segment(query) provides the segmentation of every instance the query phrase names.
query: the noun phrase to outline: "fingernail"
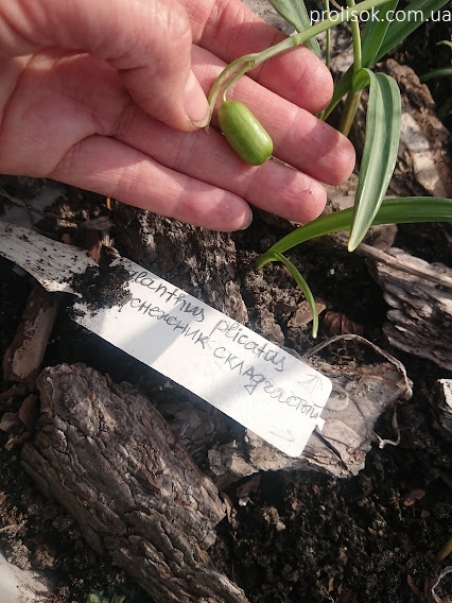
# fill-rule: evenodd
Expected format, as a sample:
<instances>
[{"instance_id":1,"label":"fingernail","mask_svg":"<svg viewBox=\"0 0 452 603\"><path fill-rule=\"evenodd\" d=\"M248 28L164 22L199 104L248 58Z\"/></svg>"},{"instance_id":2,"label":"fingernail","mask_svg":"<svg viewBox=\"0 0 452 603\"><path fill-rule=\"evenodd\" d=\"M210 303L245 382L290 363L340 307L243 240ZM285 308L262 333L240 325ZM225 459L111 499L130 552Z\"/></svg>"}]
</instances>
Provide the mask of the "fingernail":
<instances>
[{"instance_id":1,"label":"fingernail","mask_svg":"<svg viewBox=\"0 0 452 603\"><path fill-rule=\"evenodd\" d=\"M200 85L193 72L191 72L187 81L184 93L184 99L185 109L190 120L196 127L203 127L207 125L209 117L209 107L207 99Z\"/></svg>"},{"instance_id":2,"label":"fingernail","mask_svg":"<svg viewBox=\"0 0 452 603\"><path fill-rule=\"evenodd\" d=\"M252 224L253 220L253 215L254 214L250 213L249 219L247 223L243 226L242 226L241 230L245 230Z\"/></svg>"}]
</instances>

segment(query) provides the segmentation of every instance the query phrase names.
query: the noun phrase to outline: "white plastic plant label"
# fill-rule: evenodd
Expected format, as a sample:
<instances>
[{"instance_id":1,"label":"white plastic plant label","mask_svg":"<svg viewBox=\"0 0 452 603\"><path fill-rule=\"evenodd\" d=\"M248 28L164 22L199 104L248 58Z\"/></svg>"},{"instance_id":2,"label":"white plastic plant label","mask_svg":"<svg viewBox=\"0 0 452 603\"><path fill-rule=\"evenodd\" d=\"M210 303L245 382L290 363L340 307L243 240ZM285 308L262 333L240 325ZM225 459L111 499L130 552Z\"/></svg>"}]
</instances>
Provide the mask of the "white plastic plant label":
<instances>
[{"instance_id":1,"label":"white plastic plant label","mask_svg":"<svg viewBox=\"0 0 452 603\"><path fill-rule=\"evenodd\" d=\"M129 260L122 259L121 264L130 273L129 296L122 306L90 311L82 301L74 304L74 320L132 356L188 389L260 436L268 442L290 456L296 457L301 454L315 426L322 425L320 414L331 392L331 381L324 376L259 335Z\"/></svg>"}]
</instances>

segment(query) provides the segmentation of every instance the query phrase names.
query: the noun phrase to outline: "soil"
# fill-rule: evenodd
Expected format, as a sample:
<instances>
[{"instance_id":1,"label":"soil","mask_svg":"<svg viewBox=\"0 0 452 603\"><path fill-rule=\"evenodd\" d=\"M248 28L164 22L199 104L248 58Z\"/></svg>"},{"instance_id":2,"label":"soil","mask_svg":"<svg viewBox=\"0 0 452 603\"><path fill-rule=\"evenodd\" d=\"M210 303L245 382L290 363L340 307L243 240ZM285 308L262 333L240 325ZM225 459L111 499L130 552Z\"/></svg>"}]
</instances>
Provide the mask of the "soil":
<instances>
[{"instance_id":1,"label":"soil","mask_svg":"<svg viewBox=\"0 0 452 603\"><path fill-rule=\"evenodd\" d=\"M435 556L452 535L452 446L434 427L430 402L432 388L438 378L452 378L452 373L426 361L389 348L382 331L386 308L382 293L370 276L364 258L348 254L333 241L326 239L305 244L291 255L328 313L340 318L340 329L359 328L367 338L390 351L405 365L415 388L412 400L398 402L397 415L401 438L398 446L373 447L367 457L366 467L357 476L343 480L312 471L284 471L254 475L224 489L233 511L218 526L217 542L209 552L216 566L243 589L251 603L297 603L301 601L347 603L414 603L432 601L432 585L451 560L436 561ZM249 230L231 235L212 235L214 244L203 246L208 237L204 231L150 215L69 187L63 196L35 222L45 235L87 246L92 244L81 225L92 219L107 218L109 235L118 251L222 310L247 317L247 325L277 343L303 352L313 344L310 325L288 326L303 296L280 267L272 265L262 273L253 269L258 255L290 229L291 225L257 212ZM39 600L51 603L86 603L89 594L96 591L129 603L153 600L107 560L98 556L86 545L74 520L55 502L43 498L20 464L20 446L30 436L19 420L5 431L0 431L0 550L17 566L41 571L52 580L52 593ZM62 305L42 366L81 361L108 375L116 382L127 381L152 396L180 395L181 389L77 325L70 319L70 301ZM11 263L0 257L0 353L2 357L17 328L34 280L16 271ZM398 232L395 243L428 260L452 265L449 236L438 237L437 228L406 226ZM420 72L433 66L440 53L430 49L448 33L427 25L405 51L394 56L400 63L417 64ZM18 412L27 393L24 387L0 379L0 416ZM31 199L47 182L0 176L0 188L13 197ZM156 240L154 254L138 245L133 235L145 226ZM435 591L439 601L452 601L452 573L444 576ZM237 285L246 308L232 307L223 287L226 282ZM451 92L449 83L431 85L439 108L443 106ZM376 431L382 436L392 435L391 411L381 417ZM209 299L202 282L218 279L219 299ZM331 335L332 321L323 320L320 341ZM213 249L230 259L228 265L218 266ZM7 196L0 195L0 203L8 204Z\"/></svg>"}]
</instances>

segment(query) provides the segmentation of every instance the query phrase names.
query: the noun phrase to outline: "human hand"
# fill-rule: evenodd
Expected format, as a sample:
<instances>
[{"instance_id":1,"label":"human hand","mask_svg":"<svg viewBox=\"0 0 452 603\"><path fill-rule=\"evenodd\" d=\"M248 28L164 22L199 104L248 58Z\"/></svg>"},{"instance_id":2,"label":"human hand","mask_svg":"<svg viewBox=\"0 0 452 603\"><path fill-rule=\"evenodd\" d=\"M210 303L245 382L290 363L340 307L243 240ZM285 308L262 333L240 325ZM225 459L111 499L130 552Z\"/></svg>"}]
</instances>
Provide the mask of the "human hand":
<instances>
[{"instance_id":1,"label":"human hand","mask_svg":"<svg viewBox=\"0 0 452 603\"><path fill-rule=\"evenodd\" d=\"M205 95L225 63L248 52L261 50L285 37L256 17L238 0L108 0L74 0L68 3L57 0L10 0L0 5L0 172L50 178L119 199L124 202L183 221L217 230L229 231L246 227L252 218L249 203L296 222L307 222L322 212L327 195L320 181L335 185L348 177L354 165L354 151L348 140L312 115L327 106L332 92L331 76L321 62L305 48L298 48L268 62L237 83L231 96L246 103L274 138L275 156L294 167L272 160L259 167L246 166L229 147L223 137L212 128L208 135L193 122L202 122L208 110Z\"/></svg>"}]
</instances>

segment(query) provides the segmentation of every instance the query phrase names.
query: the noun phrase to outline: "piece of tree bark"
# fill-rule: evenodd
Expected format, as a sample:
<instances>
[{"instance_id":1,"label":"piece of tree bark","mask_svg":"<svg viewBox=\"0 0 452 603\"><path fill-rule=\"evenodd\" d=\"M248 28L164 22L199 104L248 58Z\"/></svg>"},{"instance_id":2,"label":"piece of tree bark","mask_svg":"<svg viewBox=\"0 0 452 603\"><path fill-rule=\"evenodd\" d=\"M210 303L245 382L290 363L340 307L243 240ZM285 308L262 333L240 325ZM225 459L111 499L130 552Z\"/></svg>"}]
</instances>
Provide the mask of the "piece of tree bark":
<instances>
[{"instance_id":1,"label":"piece of tree bark","mask_svg":"<svg viewBox=\"0 0 452 603\"><path fill-rule=\"evenodd\" d=\"M212 482L199 470L186 450L177 440L162 417L150 402L127 385L115 386L97 372L83 365L60 365L43 370L38 380L41 397L41 412L34 441L23 446L22 459L25 468L45 494L55 497L79 523L86 540L98 553L108 553L114 562L127 571L152 597L156 603L175 601L179 603L247 603L244 593L224 575L215 570L206 550L215 540L214 526L224 517L224 507Z\"/></svg>"},{"instance_id":2,"label":"piece of tree bark","mask_svg":"<svg viewBox=\"0 0 452 603\"><path fill-rule=\"evenodd\" d=\"M25 381L32 384L39 373L49 337L54 325L61 299L58 294L50 293L37 283L29 296L21 321L14 338L6 350L3 360L3 372L5 381Z\"/></svg>"},{"instance_id":3,"label":"piece of tree bark","mask_svg":"<svg viewBox=\"0 0 452 603\"><path fill-rule=\"evenodd\" d=\"M452 269L438 263L429 263L393 247L388 253L399 261L401 268L397 269L379 262L370 261L371 272L383 290L385 299L391 309L387 313L388 320L384 326L384 332L392 346L409 353L431 360L443 368L452 370L452 339L450 335L452 331ZM404 271L404 265L411 273Z\"/></svg>"},{"instance_id":4,"label":"piece of tree bark","mask_svg":"<svg viewBox=\"0 0 452 603\"><path fill-rule=\"evenodd\" d=\"M389 187L388 195L405 196L427 195L447 197L452 196L452 166L450 156L450 134L447 129L436 116L436 106L427 85L421 83L415 71L406 65L401 65L391 58L379 64L379 70L393 77L399 86L402 97L402 109L400 139L397 162ZM351 132L351 136L356 148L359 157L364 147L365 113L363 106L361 106Z\"/></svg>"},{"instance_id":5,"label":"piece of tree bark","mask_svg":"<svg viewBox=\"0 0 452 603\"><path fill-rule=\"evenodd\" d=\"M173 397L159 404L159 408L168 419L174 431L190 451L204 464L207 455L214 482L221 488L259 471L307 469L325 472L336 477L347 478L357 474L364 466L367 452L378 438L374 432L375 423L382 413L393 405L398 398L410 398L411 390L403 365L384 351L361 337L354 335L341 335L323 343L322 355L309 356L308 362L332 380L333 390L322 414L325 424L322 430L314 430L302 455L297 458L289 457L267 443L254 433L236 424L232 426L221 413L206 403L192 396L180 402ZM336 357L346 349L345 357L338 363ZM208 437L215 431L216 438Z\"/></svg>"},{"instance_id":6,"label":"piece of tree bark","mask_svg":"<svg viewBox=\"0 0 452 603\"><path fill-rule=\"evenodd\" d=\"M241 295L237 270L236 248L230 234L210 231L164 218L153 213L134 209L127 206L120 206L117 210L118 219L121 224L127 223L127 228L114 233L115 241L122 255L129 258L237 321L244 324L248 319L247 309Z\"/></svg>"},{"instance_id":7,"label":"piece of tree bark","mask_svg":"<svg viewBox=\"0 0 452 603\"><path fill-rule=\"evenodd\" d=\"M441 379L437 381L433 390L430 402L435 419L435 424L438 429L447 439L452 440L452 379Z\"/></svg>"},{"instance_id":8,"label":"piece of tree bark","mask_svg":"<svg viewBox=\"0 0 452 603\"><path fill-rule=\"evenodd\" d=\"M396 80L401 90L402 102L401 136L396 170L390 185L390 190L400 196L429 194L435 196L448 197L452 195L452 166L450 156L450 134L445 126L436 116L436 106L427 85L421 83L415 71L406 65L402 65L392 59L388 59L383 65L382 69Z\"/></svg>"},{"instance_id":9,"label":"piece of tree bark","mask_svg":"<svg viewBox=\"0 0 452 603\"><path fill-rule=\"evenodd\" d=\"M375 423L382 413L393 405L397 399L410 397L411 391L402 366L397 363L382 361L365 364L355 358L360 354L351 352L350 358L339 363L323 359L319 357L311 361L314 367L332 380L333 390L322 414L325 423L323 429L316 429L309 440L302 456L297 459L292 459L290 464L285 463L285 469L306 468L321 470L339 477L352 477L364 468L366 455L377 438L374 431ZM261 439L255 436L249 440L247 453L252 464L260 469L270 469L269 464L281 463L283 455L264 444ZM359 336L342 335L331 339L331 345L341 341L343 349L353 349L353 344L346 344L353 338L361 348L371 344ZM336 346L332 345L332 358Z\"/></svg>"}]
</instances>

